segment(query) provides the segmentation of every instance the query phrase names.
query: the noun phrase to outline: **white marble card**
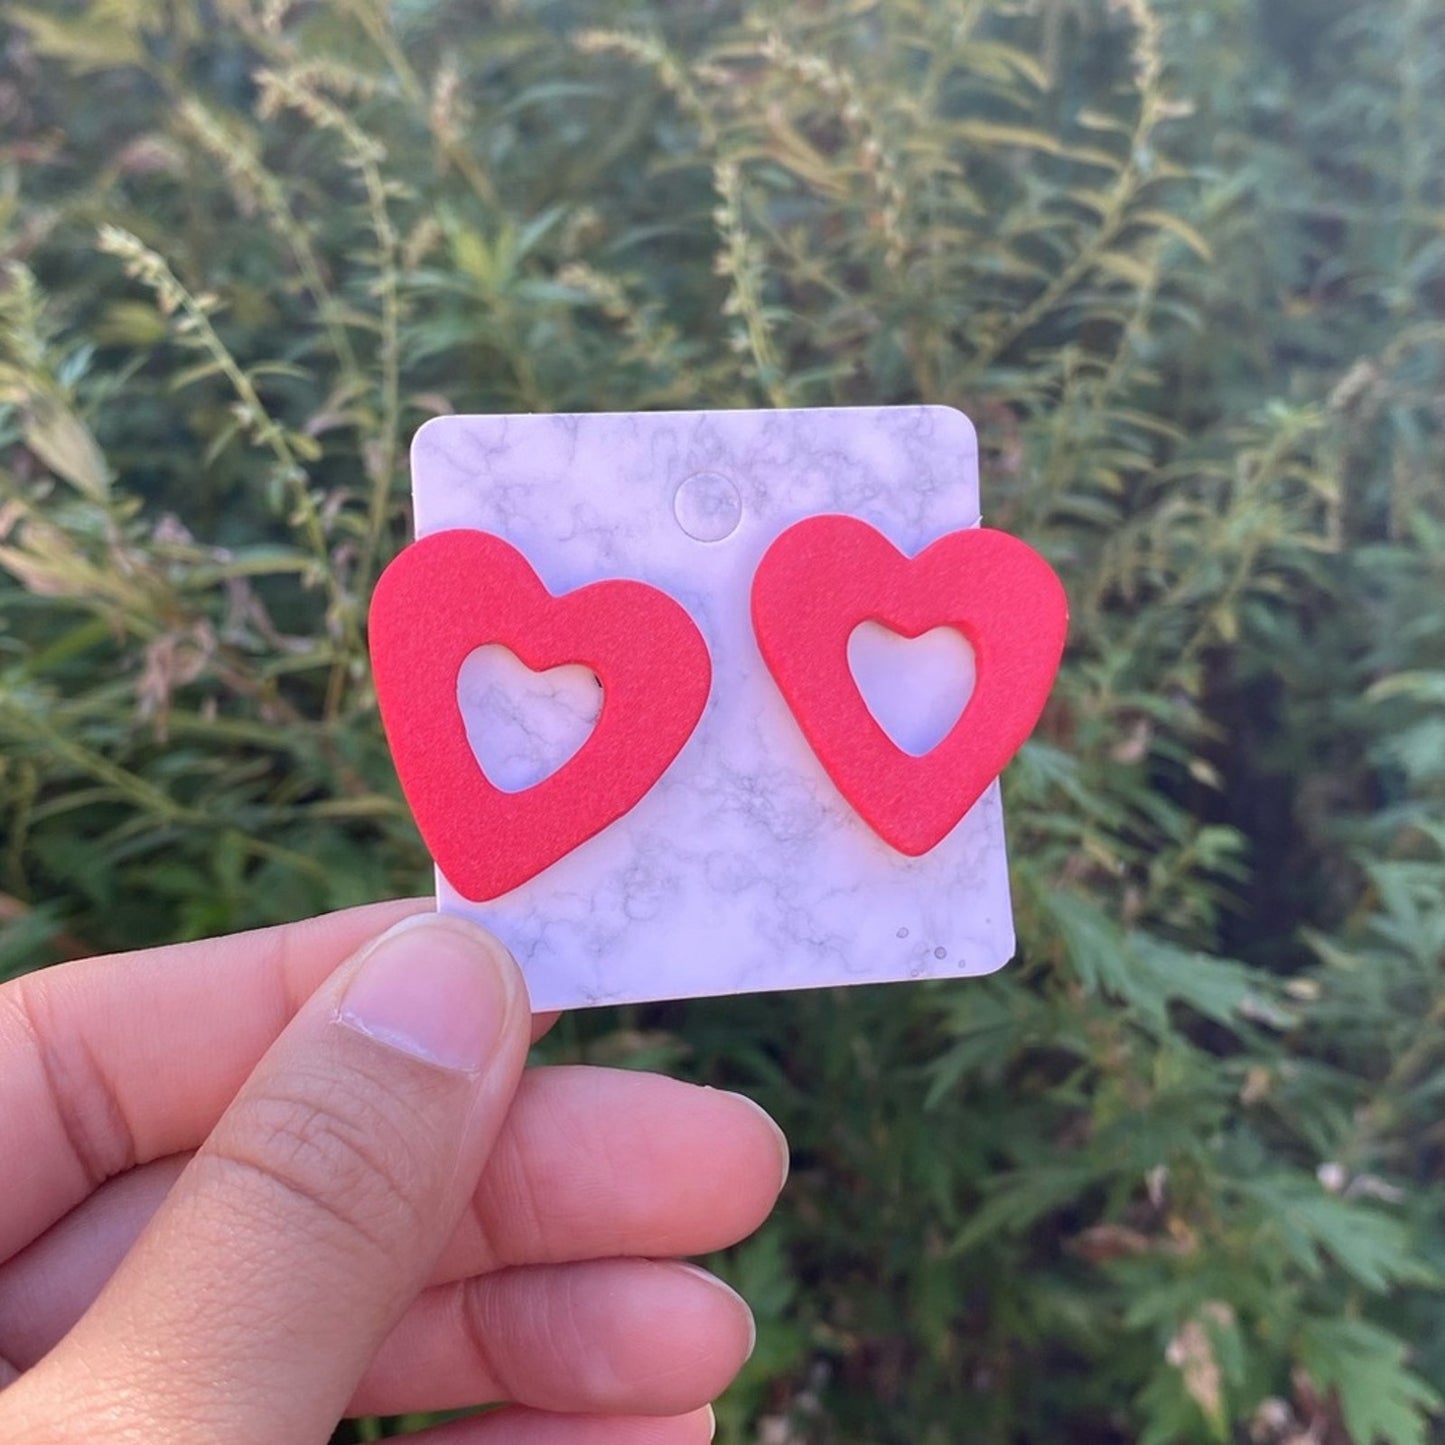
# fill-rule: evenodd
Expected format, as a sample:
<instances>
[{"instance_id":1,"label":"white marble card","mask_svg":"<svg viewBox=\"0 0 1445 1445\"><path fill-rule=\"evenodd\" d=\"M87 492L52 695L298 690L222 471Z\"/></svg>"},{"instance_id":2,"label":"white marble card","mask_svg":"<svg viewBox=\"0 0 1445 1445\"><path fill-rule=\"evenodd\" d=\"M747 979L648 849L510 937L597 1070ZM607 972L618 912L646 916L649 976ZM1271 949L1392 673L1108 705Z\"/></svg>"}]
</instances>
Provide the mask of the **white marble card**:
<instances>
[{"instance_id":1,"label":"white marble card","mask_svg":"<svg viewBox=\"0 0 1445 1445\"><path fill-rule=\"evenodd\" d=\"M519 888L488 903L469 903L438 874L439 908L475 917L499 935L522 961L536 1009L816 986L986 974L1007 963L1014 945L1000 798L996 782L941 844L917 859L893 851L850 809L813 756L759 656L748 611L752 575L767 546L788 526L815 513L845 512L873 524L910 556L942 534L979 523L976 437L967 417L944 407L741 412L441 417L421 429L412 452L417 536L457 527L493 531L521 550L554 595L609 577L636 578L662 589L685 607L704 634L714 664L711 696L695 732L660 781L633 811ZM519 792L547 775L584 744L601 702L597 681L581 666L533 675L503 646L474 651L458 679L458 698L477 760L496 787ZM902 749L923 754L950 729L968 699L973 659L960 634L944 628L909 642L868 623L850 641L849 662L873 714Z\"/></svg>"}]
</instances>

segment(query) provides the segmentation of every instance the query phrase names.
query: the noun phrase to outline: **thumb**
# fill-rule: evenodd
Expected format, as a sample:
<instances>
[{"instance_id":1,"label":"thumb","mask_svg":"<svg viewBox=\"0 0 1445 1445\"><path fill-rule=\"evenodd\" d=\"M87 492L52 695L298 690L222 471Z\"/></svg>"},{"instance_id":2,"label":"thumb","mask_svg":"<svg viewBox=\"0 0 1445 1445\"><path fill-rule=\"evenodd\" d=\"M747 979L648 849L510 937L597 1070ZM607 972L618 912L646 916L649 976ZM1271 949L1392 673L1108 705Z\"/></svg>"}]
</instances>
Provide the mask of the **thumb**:
<instances>
[{"instance_id":1,"label":"thumb","mask_svg":"<svg viewBox=\"0 0 1445 1445\"><path fill-rule=\"evenodd\" d=\"M476 1186L520 1077L529 1041L529 1008L520 973L503 948L478 928L456 919L424 914L404 921L363 950L307 1002L262 1060L105 1291L71 1335L27 1378L75 1411L82 1437L127 1441L265 1440L284 1445L324 1445L375 1350L421 1289Z\"/></svg>"}]
</instances>

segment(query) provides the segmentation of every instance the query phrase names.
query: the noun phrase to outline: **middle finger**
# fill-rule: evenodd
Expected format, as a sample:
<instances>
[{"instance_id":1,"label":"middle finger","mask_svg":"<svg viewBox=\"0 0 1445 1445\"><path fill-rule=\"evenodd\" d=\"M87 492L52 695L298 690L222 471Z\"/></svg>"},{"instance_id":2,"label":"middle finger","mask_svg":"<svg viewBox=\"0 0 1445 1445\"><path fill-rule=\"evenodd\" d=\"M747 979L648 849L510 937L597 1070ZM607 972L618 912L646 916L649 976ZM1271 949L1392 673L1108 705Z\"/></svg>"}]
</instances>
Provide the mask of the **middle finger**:
<instances>
[{"instance_id":1,"label":"middle finger","mask_svg":"<svg viewBox=\"0 0 1445 1445\"><path fill-rule=\"evenodd\" d=\"M509 1266L562 1263L628 1256L651 1257L698 1254L725 1247L752 1232L768 1214L786 1176L786 1143L767 1115L744 1097L647 1074L579 1066L538 1068L525 1075L504 1130L464 1220L444 1250L431 1282L441 1285ZM112 1180L0 1269L0 1355L27 1369L68 1332L114 1271L179 1174L184 1158L158 1161Z\"/></svg>"}]
</instances>

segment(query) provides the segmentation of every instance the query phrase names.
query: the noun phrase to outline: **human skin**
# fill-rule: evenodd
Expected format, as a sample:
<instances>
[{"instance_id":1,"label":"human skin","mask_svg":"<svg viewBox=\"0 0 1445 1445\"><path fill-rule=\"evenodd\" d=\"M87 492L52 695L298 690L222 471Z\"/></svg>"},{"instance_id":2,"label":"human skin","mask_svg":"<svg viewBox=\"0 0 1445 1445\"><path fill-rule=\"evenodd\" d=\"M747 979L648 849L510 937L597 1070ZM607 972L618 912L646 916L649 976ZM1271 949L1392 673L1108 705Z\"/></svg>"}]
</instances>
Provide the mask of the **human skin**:
<instances>
[{"instance_id":1,"label":"human skin","mask_svg":"<svg viewBox=\"0 0 1445 1445\"><path fill-rule=\"evenodd\" d=\"M763 1221L786 1178L787 1144L766 1114L743 1097L636 1072L578 1067L523 1068L529 1044L551 1021L531 1016L521 975L502 947L477 927L400 901L254 933L68 964L0 986L0 1438L39 1442L265 1442L324 1445L341 1415L448 1409L495 1401L504 1407L418 1436L433 1445L701 1445L712 1433L709 1407L750 1353L753 1323L742 1299L681 1257L726 1247Z\"/></svg>"}]
</instances>

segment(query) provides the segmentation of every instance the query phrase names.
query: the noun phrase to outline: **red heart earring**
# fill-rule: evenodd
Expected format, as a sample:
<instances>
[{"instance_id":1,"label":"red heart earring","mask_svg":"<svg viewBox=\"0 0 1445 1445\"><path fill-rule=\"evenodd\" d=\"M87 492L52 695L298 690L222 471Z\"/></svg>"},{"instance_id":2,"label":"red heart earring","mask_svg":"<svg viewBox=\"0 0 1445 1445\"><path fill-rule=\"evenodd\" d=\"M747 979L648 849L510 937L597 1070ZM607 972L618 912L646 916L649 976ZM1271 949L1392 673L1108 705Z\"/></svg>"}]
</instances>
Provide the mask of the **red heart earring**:
<instances>
[{"instance_id":1,"label":"red heart earring","mask_svg":"<svg viewBox=\"0 0 1445 1445\"><path fill-rule=\"evenodd\" d=\"M1067 631L1067 599L1058 577L1039 554L1011 535L978 527L947 534L910 559L870 525L849 516L812 517L790 527L772 543L756 570L752 591L752 620L761 655L812 750L843 797L886 843L913 857L931 850L958 823L1034 729L1057 671ZM943 624L961 631L975 652L976 680L973 694L954 728L931 752L915 758L895 745L869 711L848 667L848 641L856 626L873 620L910 639Z\"/></svg>"},{"instance_id":2,"label":"red heart earring","mask_svg":"<svg viewBox=\"0 0 1445 1445\"><path fill-rule=\"evenodd\" d=\"M402 786L427 846L448 881L473 902L492 899L528 881L632 809L655 784L693 733L712 686L710 656L698 628L680 605L655 587L631 580L606 580L557 597L548 592L521 553L500 538L477 530L433 533L406 548L384 572L375 589L369 616L370 648L380 711ZM601 713L592 733L579 751L549 777L523 792L505 793L488 782L472 751L457 699L458 673L472 650L502 643L533 671L580 663L594 672L604 692Z\"/></svg>"}]
</instances>

